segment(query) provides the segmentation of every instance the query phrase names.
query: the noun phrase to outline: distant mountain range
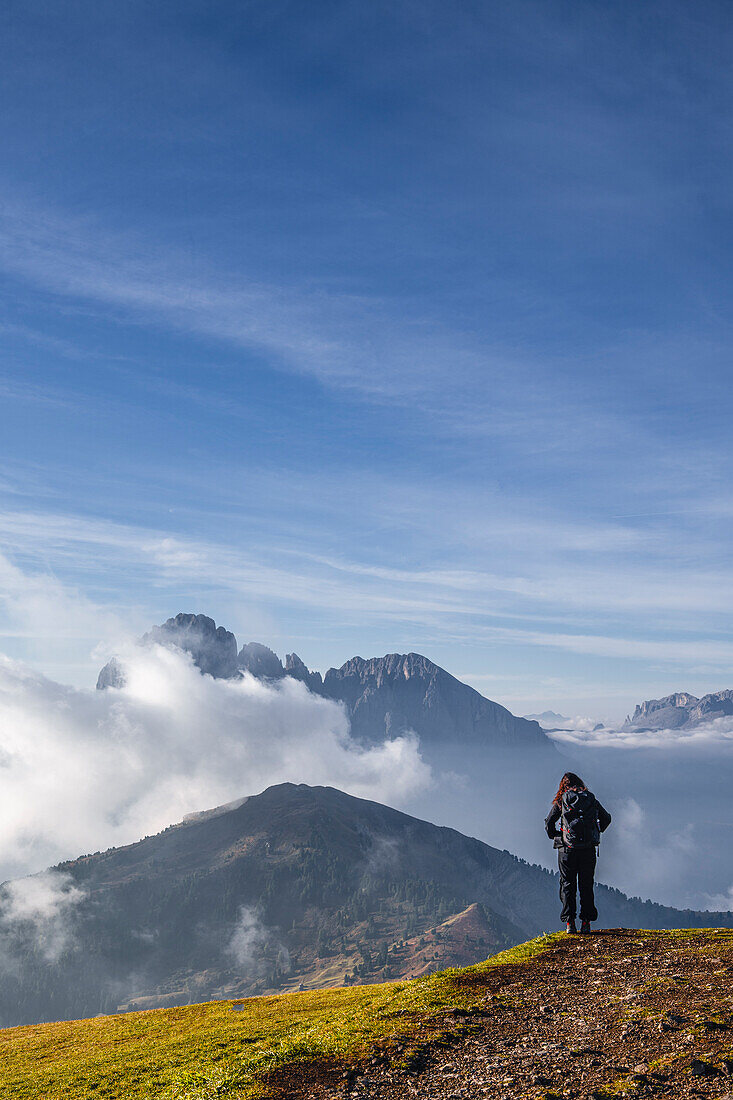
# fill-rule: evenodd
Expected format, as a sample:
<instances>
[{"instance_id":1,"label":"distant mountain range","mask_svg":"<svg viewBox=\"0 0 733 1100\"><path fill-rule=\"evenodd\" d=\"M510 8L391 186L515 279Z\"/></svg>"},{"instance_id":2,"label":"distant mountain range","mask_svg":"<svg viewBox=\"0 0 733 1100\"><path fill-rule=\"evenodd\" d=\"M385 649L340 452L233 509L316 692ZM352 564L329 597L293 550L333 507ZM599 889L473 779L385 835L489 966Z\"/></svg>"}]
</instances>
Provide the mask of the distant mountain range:
<instances>
[{"instance_id":1,"label":"distant mountain range","mask_svg":"<svg viewBox=\"0 0 733 1100\"><path fill-rule=\"evenodd\" d=\"M733 690L722 690L699 698L687 692L678 692L659 699L648 700L638 705L632 715L627 717L622 729L639 731L665 729L691 729L715 719L733 714Z\"/></svg>"},{"instance_id":2,"label":"distant mountain range","mask_svg":"<svg viewBox=\"0 0 733 1100\"><path fill-rule=\"evenodd\" d=\"M330 668L325 675L310 670L296 653L287 654L283 663L273 650L259 642L248 642L239 649L235 635L204 614L181 613L154 627L139 640L141 645L156 643L179 648L190 654L201 671L217 678L233 678L245 671L260 679L275 681L287 676L304 682L312 692L345 705L354 737L368 744L413 729L424 745L437 744L490 745L498 748L553 747L545 733L574 728L578 721L550 710L518 718L499 704L488 699L419 653L393 654L367 659L353 657L339 668ZM699 698L685 691L640 703L620 728L627 730L645 730L689 728L733 713L733 690L722 690ZM97 689L118 688L124 685L124 669L118 658L112 658L98 674Z\"/></svg>"},{"instance_id":3,"label":"distant mountain range","mask_svg":"<svg viewBox=\"0 0 733 1100\"><path fill-rule=\"evenodd\" d=\"M542 712L524 715L525 719L538 722L543 729L561 727L565 724L570 722L571 719L551 710L546 710Z\"/></svg>"},{"instance_id":4,"label":"distant mountain range","mask_svg":"<svg viewBox=\"0 0 733 1100\"><path fill-rule=\"evenodd\" d=\"M343 704L350 719L352 736L367 744L413 729L424 743L491 745L510 749L528 746L551 748L551 743L537 722L513 716L507 709L481 695L419 653L394 654L368 659L354 657L339 668L330 668L323 678L319 672L312 672L296 654L287 654L284 664L272 650L258 642L247 643L238 650L235 636L206 615L181 613L154 628L141 639L140 645L155 643L179 648L189 653L200 670L215 677L232 678L245 671L261 679L276 681L288 675L305 683L312 692ZM124 684L124 670L118 659L112 659L99 673L97 689L118 688Z\"/></svg>"},{"instance_id":5,"label":"distant mountain range","mask_svg":"<svg viewBox=\"0 0 733 1100\"><path fill-rule=\"evenodd\" d=\"M524 715L525 719L536 721L540 724L541 728L547 732L564 731L569 731L577 729L590 730L599 730L604 728L603 723L599 722L595 723L591 719L583 718L571 718L550 710L541 713Z\"/></svg>"},{"instance_id":6,"label":"distant mountain range","mask_svg":"<svg viewBox=\"0 0 733 1100\"><path fill-rule=\"evenodd\" d=\"M733 690L722 690L699 698L688 692L677 692L661 698L647 700L637 705L632 715L627 715L621 730L642 732L669 729L692 729L718 718L733 715ZM550 710L544 712L524 715L525 719L537 721L545 732L579 729L579 720L570 718ZM582 728L588 731L604 729L603 722L592 726L590 720L583 720Z\"/></svg>"},{"instance_id":7,"label":"distant mountain range","mask_svg":"<svg viewBox=\"0 0 733 1100\"><path fill-rule=\"evenodd\" d=\"M49 926L36 930L27 920L4 921L0 941L4 970L0 991L1 1026L277 991L399 978L478 959L558 925L557 881L552 873L459 833L329 788L282 784L226 807L190 816L184 822L131 845L67 862L54 869L65 886L82 892L65 913L62 950L49 960ZM626 897L613 889L598 887L598 904L603 925L645 927L733 926L733 914L681 911Z\"/></svg>"}]
</instances>

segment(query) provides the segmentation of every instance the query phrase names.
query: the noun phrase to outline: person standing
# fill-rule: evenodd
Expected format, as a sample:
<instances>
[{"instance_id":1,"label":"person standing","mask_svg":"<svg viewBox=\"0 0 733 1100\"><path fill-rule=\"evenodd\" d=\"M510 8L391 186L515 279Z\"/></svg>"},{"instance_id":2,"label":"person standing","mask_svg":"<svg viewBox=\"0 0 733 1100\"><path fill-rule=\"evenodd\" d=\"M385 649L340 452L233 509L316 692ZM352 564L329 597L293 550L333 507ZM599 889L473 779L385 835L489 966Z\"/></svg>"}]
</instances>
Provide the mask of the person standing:
<instances>
[{"instance_id":1,"label":"person standing","mask_svg":"<svg viewBox=\"0 0 733 1100\"><path fill-rule=\"evenodd\" d=\"M563 776L549 812L545 820L545 830L557 849L560 880L560 898L562 902L561 921L566 923L566 933L576 933L576 890L580 895L580 933L590 934L590 923L598 918L594 897L594 878L596 863L596 848L600 841L600 834L605 831L611 822L611 816L588 789L582 779L574 773L566 772Z\"/></svg>"}]
</instances>

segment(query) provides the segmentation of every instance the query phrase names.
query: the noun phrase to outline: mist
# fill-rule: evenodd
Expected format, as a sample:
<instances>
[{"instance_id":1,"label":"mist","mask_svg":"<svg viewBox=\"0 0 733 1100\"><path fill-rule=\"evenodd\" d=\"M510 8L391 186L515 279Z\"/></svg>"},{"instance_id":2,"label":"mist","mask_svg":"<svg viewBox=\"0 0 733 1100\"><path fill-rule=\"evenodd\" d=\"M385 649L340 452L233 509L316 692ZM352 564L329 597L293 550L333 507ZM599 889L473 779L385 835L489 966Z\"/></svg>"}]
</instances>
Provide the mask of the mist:
<instances>
[{"instance_id":1,"label":"mist","mask_svg":"<svg viewBox=\"0 0 733 1100\"><path fill-rule=\"evenodd\" d=\"M6 972L16 972L18 964L18 944L29 945L47 963L56 963L64 952L75 949L78 945L75 932L74 919L77 908L86 896L67 873L47 871L34 876L4 883L0 891L0 943L0 968Z\"/></svg>"},{"instance_id":2,"label":"mist","mask_svg":"<svg viewBox=\"0 0 733 1100\"><path fill-rule=\"evenodd\" d=\"M342 706L311 694L303 684L288 678L272 686L245 675L235 680L219 680L200 673L186 653L156 645L131 647L121 656L127 679L125 687L103 691L83 690L62 685L6 658L0 658L0 798L4 807L0 823L0 880L40 871L64 859L133 842L160 830L190 813L232 801L284 781L337 786L347 792L400 806L419 789L428 790L432 777L413 735L398 736L366 749L353 741Z\"/></svg>"},{"instance_id":3,"label":"mist","mask_svg":"<svg viewBox=\"0 0 733 1100\"><path fill-rule=\"evenodd\" d=\"M730 808L733 773L730 739L731 720L719 719L691 731L665 730L630 737L623 732L604 731L598 738L563 744L563 750L571 753L577 769L616 818L602 842L599 876L631 895L646 896L684 908L731 909L729 890L733 884L733 813Z\"/></svg>"}]
</instances>

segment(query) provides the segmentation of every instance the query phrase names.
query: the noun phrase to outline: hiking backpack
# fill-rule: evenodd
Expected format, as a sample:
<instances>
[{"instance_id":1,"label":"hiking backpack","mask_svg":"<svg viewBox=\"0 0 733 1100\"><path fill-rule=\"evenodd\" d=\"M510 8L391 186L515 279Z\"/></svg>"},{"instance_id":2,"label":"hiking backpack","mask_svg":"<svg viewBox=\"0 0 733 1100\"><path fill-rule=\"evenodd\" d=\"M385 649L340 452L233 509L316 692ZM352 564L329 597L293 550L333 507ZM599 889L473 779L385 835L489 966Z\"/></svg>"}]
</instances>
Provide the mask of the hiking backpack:
<instances>
[{"instance_id":1,"label":"hiking backpack","mask_svg":"<svg viewBox=\"0 0 733 1100\"><path fill-rule=\"evenodd\" d=\"M562 843L569 849L595 847L601 842L596 799L590 791L571 788L563 793L561 808Z\"/></svg>"}]
</instances>

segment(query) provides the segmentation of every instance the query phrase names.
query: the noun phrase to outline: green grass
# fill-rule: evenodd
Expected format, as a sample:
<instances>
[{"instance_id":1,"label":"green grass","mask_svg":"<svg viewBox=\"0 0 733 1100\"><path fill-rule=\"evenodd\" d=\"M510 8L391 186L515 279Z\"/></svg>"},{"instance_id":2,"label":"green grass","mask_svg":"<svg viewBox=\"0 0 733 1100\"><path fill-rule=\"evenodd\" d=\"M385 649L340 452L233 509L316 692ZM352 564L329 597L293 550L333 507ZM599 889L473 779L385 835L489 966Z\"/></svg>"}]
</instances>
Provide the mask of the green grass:
<instances>
[{"instance_id":1,"label":"green grass","mask_svg":"<svg viewBox=\"0 0 733 1100\"><path fill-rule=\"evenodd\" d=\"M252 1100L266 1095L269 1073L327 1059L346 1071L376 1052L388 1050L406 1063L418 1058L424 1044L439 1041L442 1033L470 1026L470 1011L483 997L486 973L499 965L525 963L558 939L558 934L532 940L471 967L449 970L408 982L326 990L249 999L243 1002L220 1002L0 1030L0 1097L25 1100L199 1100L222 1097ZM464 1010L466 1014L445 1019L446 1009ZM232 1010L232 1003L244 1004L242 1012Z\"/></svg>"}]
</instances>

